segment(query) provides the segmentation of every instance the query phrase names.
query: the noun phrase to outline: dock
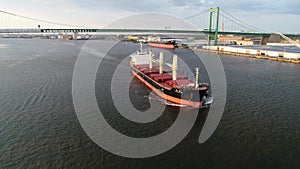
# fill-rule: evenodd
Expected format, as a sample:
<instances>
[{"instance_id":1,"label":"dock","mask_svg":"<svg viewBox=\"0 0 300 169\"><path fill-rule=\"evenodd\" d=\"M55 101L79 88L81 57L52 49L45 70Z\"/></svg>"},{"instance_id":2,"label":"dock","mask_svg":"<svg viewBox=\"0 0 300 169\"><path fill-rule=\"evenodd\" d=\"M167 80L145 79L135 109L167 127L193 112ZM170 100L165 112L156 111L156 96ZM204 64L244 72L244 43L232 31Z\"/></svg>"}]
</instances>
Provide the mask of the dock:
<instances>
[{"instance_id":1,"label":"dock","mask_svg":"<svg viewBox=\"0 0 300 169\"><path fill-rule=\"evenodd\" d=\"M300 64L300 53L296 53L277 51L267 50L253 49L236 47L228 46L203 46L203 48L199 50L206 52L212 52L220 54L230 55L237 56L253 58L270 60L274 61L278 61L291 63Z\"/></svg>"}]
</instances>

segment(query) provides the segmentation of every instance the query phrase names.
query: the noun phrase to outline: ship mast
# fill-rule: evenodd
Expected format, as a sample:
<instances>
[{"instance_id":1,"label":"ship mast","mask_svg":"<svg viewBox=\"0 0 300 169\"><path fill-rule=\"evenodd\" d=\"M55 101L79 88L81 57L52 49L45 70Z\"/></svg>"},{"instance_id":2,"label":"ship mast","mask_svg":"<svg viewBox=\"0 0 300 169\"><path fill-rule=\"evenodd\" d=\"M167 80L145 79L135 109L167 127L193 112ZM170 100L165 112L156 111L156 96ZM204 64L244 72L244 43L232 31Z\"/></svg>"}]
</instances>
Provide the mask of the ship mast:
<instances>
[{"instance_id":1,"label":"ship mast","mask_svg":"<svg viewBox=\"0 0 300 169\"><path fill-rule=\"evenodd\" d=\"M198 83L199 77L199 68L195 68L195 88L197 89L199 85Z\"/></svg>"},{"instance_id":2,"label":"ship mast","mask_svg":"<svg viewBox=\"0 0 300 169\"><path fill-rule=\"evenodd\" d=\"M143 46L141 41L140 43L140 50L141 54L143 50Z\"/></svg>"},{"instance_id":3,"label":"ship mast","mask_svg":"<svg viewBox=\"0 0 300 169\"><path fill-rule=\"evenodd\" d=\"M153 66L152 63L152 50L149 50L149 66L151 72Z\"/></svg>"},{"instance_id":4,"label":"ship mast","mask_svg":"<svg viewBox=\"0 0 300 169\"><path fill-rule=\"evenodd\" d=\"M164 63L168 66L171 67L172 71L172 78L173 80L177 80L177 56L175 53L173 56L173 63L172 65L168 63ZM159 59L159 74L163 74L163 52L160 52ZM152 57L151 56L150 62L152 61ZM157 62L157 60L154 61Z\"/></svg>"},{"instance_id":5,"label":"ship mast","mask_svg":"<svg viewBox=\"0 0 300 169\"><path fill-rule=\"evenodd\" d=\"M163 52L160 52L159 61L159 73L162 74L163 72Z\"/></svg>"},{"instance_id":6,"label":"ship mast","mask_svg":"<svg viewBox=\"0 0 300 169\"><path fill-rule=\"evenodd\" d=\"M173 55L173 63L172 67L173 75L173 80L177 80L177 55Z\"/></svg>"}]
</instances>

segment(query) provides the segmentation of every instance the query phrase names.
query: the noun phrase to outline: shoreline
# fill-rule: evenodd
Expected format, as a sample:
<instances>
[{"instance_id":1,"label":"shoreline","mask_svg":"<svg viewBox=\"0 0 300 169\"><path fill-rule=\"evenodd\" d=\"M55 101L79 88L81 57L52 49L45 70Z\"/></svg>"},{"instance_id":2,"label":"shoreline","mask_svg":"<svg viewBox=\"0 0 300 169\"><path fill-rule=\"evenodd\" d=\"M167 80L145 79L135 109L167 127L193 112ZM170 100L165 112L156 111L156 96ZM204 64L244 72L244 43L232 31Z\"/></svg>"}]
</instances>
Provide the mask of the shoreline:
<instances>
[{"instance_id":1,"label":"shoreline","mask_svg":"<svg viewBox=\"0 0 300 169\"><path fill-rule=\"evenodd\" d=\"M279 51L264 50L254 49L250 49L242 48L227 46L203 46L203 48L201 49L192 49L204 52L208 52L226 55L230 55L235 56L252 58L263 59L267 60L284 62L291 63L300 64L300 53L283 52Z\"/></svg>"}]
</instances>

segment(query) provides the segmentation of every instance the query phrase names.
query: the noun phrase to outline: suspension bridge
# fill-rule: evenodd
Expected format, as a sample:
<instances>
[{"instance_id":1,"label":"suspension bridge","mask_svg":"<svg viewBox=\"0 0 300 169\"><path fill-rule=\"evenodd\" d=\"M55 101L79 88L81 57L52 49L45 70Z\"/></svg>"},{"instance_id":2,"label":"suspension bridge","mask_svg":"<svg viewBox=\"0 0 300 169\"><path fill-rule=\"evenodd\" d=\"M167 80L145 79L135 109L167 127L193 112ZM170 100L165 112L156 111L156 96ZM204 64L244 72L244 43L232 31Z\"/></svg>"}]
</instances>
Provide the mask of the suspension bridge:
<instances>
[{"instance_id":1,"label":"suspension bridge","mask_svg":"<svg viewBox=\"0 0 300 169\"><path fill-rule=\"evenodd\" d=\"M197 26L198 30L157 29L148 29L108 28L110 29L102 28L90 28L85 26L54 22L20 15L0 10L0 34L25 33L71 33L75 37L80 33L102 33L125 34L131 33L132 34L136 33L143 34L186 34L193 35L206 34L208 38L208 45L211 45L211 41L214 40L213 45L218 45L218 40L220 35L233 35L251 37L261 37L262 43L266 43L271 35L277 33L269 33L261 29L251 25L234 16L228 12L218 7L216 7L201 12L184 18ZM284 34L280 34L281 36Z\"/></svg>"}]
</instances>

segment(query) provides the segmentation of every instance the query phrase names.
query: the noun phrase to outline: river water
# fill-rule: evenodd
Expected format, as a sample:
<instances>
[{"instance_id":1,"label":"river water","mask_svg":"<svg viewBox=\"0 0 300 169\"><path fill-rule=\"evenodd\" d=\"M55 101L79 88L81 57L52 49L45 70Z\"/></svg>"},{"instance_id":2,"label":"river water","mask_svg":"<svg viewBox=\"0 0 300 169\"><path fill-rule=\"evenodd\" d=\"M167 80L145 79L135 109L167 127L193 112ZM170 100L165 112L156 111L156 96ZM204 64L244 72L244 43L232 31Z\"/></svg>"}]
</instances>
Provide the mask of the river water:
<instances>
[{"instance_id":1,"label":"river water","mask_svg":"<svg viewBox=\"0 0 300 169\"><path fill-rule=\"evenodd\" d=\"M78 120L74 109L72 97L72 76L77 57L87 41L26 40L16 39L0 39L0 168L163 168L206 168L278 168L300 169L300 103L300 65L257 59L224 55L220 55L226 75L227 85L227 99L224 114L218 127L210 139L202 144L198 144L198 138L209 109L199 109L197 121L185 139L172 149L160 155L143 159L125 158L110 153L101 148L90 139L82 128ZM151 136L164 131L171 125L177 117L178 107L167 106L162 116L154 122L142 125L134 124L123 118L111 106L112 102L108 98L110 85L109 80L114 69L126 56L135 51L138 45L132 43L120 42L110 52L110 58L103 61L97 73L95 94L108 122L117 130L130 136L141 137ZM129 88L130 99L137 109L146 111L149 107L149 89L134 78ZM200 66L200 80L210 82L207 73L191 50L177 49L173 51L191 68ZM94 47L100 47L108 41L93 41ZM214 53L201 53L208 57L218 57ZM159 100L155 100L157 107L164 104ZM157 48L153 52L160 52Z\"/></svg>"}]
</instances>

